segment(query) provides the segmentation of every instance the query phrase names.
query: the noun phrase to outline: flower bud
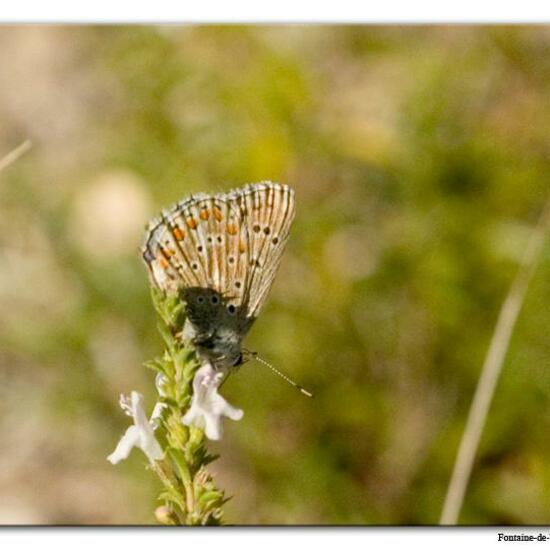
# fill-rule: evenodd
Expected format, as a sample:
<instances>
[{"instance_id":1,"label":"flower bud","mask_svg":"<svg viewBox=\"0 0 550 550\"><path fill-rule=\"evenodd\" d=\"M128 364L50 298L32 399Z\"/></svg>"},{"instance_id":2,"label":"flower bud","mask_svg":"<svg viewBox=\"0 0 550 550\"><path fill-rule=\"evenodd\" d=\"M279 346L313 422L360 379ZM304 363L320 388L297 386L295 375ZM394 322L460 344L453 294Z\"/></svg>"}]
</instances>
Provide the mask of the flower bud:
<instances>
[{"instance_id":1,"label":"flower bud","mask_svg":"<svg viewBox=\"0 0 550 550\"><path fill-rule=\"evenodd\" d=\"M167 505L162 505L157 507L155 511L155 516L158 522L164 525L174 525L175 523L171 509Z\"/></svg>"}]
</instances>

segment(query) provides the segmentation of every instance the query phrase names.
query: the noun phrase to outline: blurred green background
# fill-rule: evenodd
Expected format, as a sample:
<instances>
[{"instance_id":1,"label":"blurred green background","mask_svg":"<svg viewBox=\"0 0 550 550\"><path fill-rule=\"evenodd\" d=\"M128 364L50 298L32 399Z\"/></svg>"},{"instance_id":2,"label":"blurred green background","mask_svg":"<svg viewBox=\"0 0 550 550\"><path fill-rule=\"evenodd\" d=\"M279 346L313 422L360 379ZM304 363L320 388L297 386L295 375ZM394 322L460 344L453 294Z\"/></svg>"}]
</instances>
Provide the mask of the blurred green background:
<instances>
[{"instance_id":1,"label":"blurred green background","mask_svg":"<svg viewBox=\"0 0 550 550\"><path fill-rule=\"evenodd\" d=\"M431 524L438 520L466 415L497 316L530 233L548 193L550 170L550 27L490 27L292 26L154 26L85 27L25 26L0 28L0 158L28 137L34 148L0 175L0 523L152 523L158 485L139 451L115 467L105 461L129 423L118 406L119 392L142 391L150 408L154 402L154 374L141 365L162 351L145 270L138 253L146 222L161 209L195 191L216 192L267 178L291 184L297 192L297 216L285 256L267 304L246 343L315 393L316 399L306 400L258 364L247 364L223 386L228 401L246 410L242 422L226 422L225 440L210 447L222 456L212 467L219 485L234 497L226 506L226 521L241 524ZM483 437L461 518L462 523L550 523L550 254L549 248L530 286Z\"/></svg>"}]
</instances>

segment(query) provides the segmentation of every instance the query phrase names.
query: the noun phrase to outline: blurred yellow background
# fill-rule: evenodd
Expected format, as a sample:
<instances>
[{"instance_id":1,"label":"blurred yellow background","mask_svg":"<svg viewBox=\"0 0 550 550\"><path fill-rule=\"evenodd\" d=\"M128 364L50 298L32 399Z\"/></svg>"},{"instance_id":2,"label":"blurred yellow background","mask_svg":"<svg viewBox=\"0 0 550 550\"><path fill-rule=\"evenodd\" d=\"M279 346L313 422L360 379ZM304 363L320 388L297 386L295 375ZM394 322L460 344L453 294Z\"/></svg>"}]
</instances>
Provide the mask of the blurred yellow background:
<instances>
[{"instance_id":1,"label":"blurred yellow background","mask_svg":"<svg viewBox=\"0 0 550 550\"><path fill-rule=\"evenodd\" d=\"M465 419L498 312L550 185L550 27L286 26L226 26L0 27L0 158L28 138L34 147L0 175L0 523L91 524L152 524L158 486L139 451L115 467L105 461L129 423L117 405L120 392L141 391L152 408L155 374L141 365L163 350L139 250L146 222L161 209L195 191L216 192L264 179L289 183L297 192L297 218L269 301L245 343L315 393L315 400L306 400L257 363L247 364L224 385L224 396L246 412L242 422L227 422L224 440L209 447L222 456L211 466L219 486L233 496L226 506L226 522L244 524L437 524ZM461 518L462 523L550 523L550 258L549 249L531 284L492 407Z\"/></svg>"}]
</instances>

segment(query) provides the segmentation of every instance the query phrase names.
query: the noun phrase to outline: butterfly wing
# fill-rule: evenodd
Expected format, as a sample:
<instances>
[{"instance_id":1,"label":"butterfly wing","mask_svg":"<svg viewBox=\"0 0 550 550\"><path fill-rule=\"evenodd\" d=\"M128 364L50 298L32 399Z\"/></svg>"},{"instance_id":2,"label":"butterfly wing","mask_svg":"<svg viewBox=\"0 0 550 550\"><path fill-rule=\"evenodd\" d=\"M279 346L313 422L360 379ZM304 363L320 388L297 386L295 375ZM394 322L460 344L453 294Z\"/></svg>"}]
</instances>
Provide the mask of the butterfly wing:
<instances>
[{"instance_id":1,"label":"butterfly wing","mask_svg":"<svg viewBox=\"0 0 550 550\"><path fill-rule=\"evenodd\" d=\"M224 195L211 196L198 194L179 203L150 223L142 253L153 283L162 290L169 292L177 291L181 288L209 288L224 296L239 300L244 290L244 281L247 259L240 251L245 250L248 239L247 228L243 221L241 211Z\"/></svg>"},{"instance_id":2,"label":"butterfly wing","mask_svg":"<svg viewBox=\"0 0 550 550\"><path fill-rule=\"evenodd\" d=\"M247 229L246 234L248 238L248 266L245 290L243 298L247 316L253 318L257 316L263 305L270 289L281 260L295 213L295 201L294 192L289 186L268 182L264 182L247 186L241 191L239 204Z\"/></svg>"},{"instance_id":3,"label":"butterfly wing","mask_svg":"<svg viewBox=\"0 0 550 550\"><path fill-rule=\"evenodd\" d=\"M287 240L295 209L294 192L288 186L269 182L248 185L226 194L213 195L197 194L177 204L150 223L142 253L153 283L165 292L176 292L183 288L211 289L220 295L229 308L232 304L242 317L253 319L259 312L271 286Z\"/></svg>"}]
</instances>

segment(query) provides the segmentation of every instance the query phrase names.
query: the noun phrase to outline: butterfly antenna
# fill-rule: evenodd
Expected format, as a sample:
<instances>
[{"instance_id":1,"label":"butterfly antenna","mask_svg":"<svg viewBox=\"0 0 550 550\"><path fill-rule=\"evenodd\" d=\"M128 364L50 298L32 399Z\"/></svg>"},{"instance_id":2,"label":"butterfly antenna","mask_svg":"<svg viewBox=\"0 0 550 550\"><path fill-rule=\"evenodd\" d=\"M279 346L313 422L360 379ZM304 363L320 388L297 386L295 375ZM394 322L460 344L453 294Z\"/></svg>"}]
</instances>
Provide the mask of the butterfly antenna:
<instances>
[{"instance_id":1,"label":"butterfly antenna","mask_svg":"<svg viewBox=\"0 0 550 550\"><path fill-rule=\"evenodd\" d=\"M293 386L297 389L304 395L308 397L313 398L313 394L302 387L272 365L259 356L257 352L245 351L249 356L270 369L276 374L288 383Z\"/></svg>"}]
</instances>

